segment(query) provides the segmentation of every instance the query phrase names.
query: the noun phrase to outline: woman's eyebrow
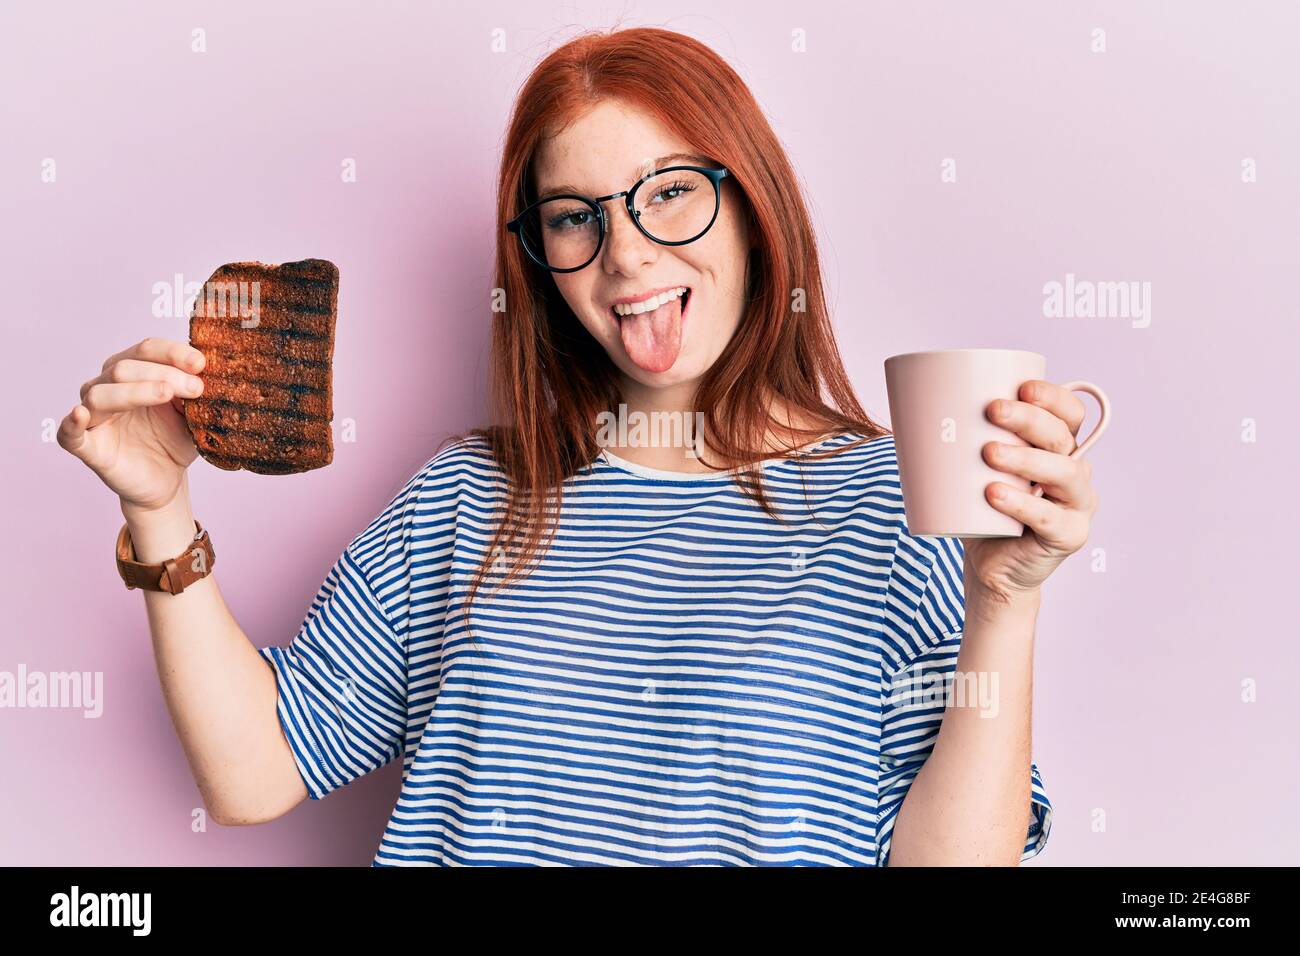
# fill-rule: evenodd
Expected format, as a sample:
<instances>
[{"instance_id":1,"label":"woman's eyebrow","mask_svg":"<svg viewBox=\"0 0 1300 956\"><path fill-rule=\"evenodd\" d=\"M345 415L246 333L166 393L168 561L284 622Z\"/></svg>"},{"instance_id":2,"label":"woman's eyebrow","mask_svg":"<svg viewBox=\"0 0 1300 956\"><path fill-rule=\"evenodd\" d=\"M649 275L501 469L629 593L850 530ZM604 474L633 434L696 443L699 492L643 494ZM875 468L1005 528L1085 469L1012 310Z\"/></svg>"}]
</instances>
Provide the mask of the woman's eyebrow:
<instances>
[{"instance_id":1,"label":"woman's eyebrow","mask_svg":"<svg viewBox=\"0 0 1300 956\"><path fill-rule=\"evenodd\" d=\"M697 165L709 165L711 161L704 157L696 154L684 153L673 153L664 156L658 157L652 161L652 169L658 169L670 164L682 161ZM583 191L572 185L565 183L541 189L538 196L542 198L558 194L573 194L586 195ZM633 177L639 176L644 167L638 167Z\"/></svg>"}]
</instances>

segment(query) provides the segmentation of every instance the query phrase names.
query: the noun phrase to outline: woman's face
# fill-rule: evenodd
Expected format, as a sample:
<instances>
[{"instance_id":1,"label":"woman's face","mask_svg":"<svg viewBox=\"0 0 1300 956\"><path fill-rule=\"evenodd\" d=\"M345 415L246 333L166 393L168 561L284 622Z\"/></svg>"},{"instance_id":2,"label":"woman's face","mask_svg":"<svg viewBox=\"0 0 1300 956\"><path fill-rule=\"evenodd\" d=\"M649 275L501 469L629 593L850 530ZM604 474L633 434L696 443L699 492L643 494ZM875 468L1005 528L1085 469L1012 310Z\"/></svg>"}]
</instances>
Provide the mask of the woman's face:
<instances>
[{"instance_id":1,"label":"woman's face","mask_svg":"<svg viewBox=\"0 0 1300 956\"><path fill-rule=\"evenodd\" d=\"M664 246L644 236L631 221L622 198L603 202L608 226L603 245L596 259L578 272L553 274L557 287L574 313L626 377L650 389L694 383L708 370L727 345L744 312L749 237L743 205L734 183L723 179L718 217L704 237L682 246ZM708 157L675 158L674 154L694 154L692 149L665 129L656 119L619 101L605 100L561 133L543 142L536 159L536 185L539 196L570 185L576 193L593 198L626 190L648 170L670 165L718 166ZM644 300L648 295L682 287L690 290L688 297L671 299L654 311L620 317L614 310L615 303ZM638 206L648 198L638 194Z\"/></svg>"}]
</instances>

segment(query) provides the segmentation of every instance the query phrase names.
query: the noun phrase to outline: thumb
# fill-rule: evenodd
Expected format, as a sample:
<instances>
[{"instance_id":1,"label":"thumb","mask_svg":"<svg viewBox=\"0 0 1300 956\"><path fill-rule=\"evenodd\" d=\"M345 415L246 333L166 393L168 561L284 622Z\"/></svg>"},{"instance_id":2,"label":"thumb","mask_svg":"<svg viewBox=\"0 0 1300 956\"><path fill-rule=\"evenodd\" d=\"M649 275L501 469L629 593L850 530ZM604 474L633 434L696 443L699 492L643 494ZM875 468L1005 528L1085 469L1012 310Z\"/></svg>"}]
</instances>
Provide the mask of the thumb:
<instances>
[{"instance_id":1,"label":"thumb","mask_svg":"<svg viewBox=\"0 0 1300 956\"><path fill-rule=\"evenodd\" d=\"M95 438L90 434L87 428L91 415L87 408L79 402L61 422L56 438L59 445L83 461L87 461L93 451Z\"/></svg>"}]
</instances>

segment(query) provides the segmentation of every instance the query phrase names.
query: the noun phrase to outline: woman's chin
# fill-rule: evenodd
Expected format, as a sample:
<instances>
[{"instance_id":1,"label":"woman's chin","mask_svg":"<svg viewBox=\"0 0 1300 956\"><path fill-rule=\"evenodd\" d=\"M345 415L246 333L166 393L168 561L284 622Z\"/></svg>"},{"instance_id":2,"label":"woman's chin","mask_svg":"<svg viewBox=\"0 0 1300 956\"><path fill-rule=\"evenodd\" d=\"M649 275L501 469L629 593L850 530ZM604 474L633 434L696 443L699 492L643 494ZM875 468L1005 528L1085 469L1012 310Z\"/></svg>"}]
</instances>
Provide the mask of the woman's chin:
<instances>
[{"instance_id":1,"label":"woman's chin","mask_svg":"<svg viewBox=\"0 0 1300 956\"><path fill-rule=\"evenodd\" d=\"M667 388L698 381L709 367L687 351L683 351L669 368L657 371L644 368L634 362L624 353L620 355L617 362L624 374L641 385L650 388Z\"/></svg>"}]
</instances>

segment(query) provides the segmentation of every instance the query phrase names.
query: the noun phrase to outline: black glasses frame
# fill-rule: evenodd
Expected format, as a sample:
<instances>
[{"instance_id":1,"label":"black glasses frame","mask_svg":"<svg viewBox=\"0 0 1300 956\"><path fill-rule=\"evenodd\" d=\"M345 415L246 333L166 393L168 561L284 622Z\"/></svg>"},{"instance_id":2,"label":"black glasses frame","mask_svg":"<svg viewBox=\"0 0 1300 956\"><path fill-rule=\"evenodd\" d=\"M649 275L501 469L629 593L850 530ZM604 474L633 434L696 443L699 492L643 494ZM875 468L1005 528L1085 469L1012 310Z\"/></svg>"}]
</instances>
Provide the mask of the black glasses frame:
<instances>
[{"instance_id":1,"label":"black glasses frame","mask_svg":"<svg viewBox=\"0 0 1300 956\"><path fill-rule=\"evenodd\" d=\"M549 271L557 273L571 273L585 268L599 256L607 231L607 218L602 204L610 200L624 197L628 215L638 230L647 238L661 245L678 246L694 242L706 234L715 222L720 209L721 181L730 174L726 167L713 168L690 165L676 165L658 169L634 183L629 189L594 199L577 194L563 194L548 196L529 205L518 216L506 223L507 230L517 235L525 252L534 263ZM678 170L686 170L703 174L712 182L715 194L715 208L709 221L699 233L689 239L677 241L661 240L650 234L641 223L634 204L637 191L646 182L660 175ZM568 268L552 267L533 251L523 234L522 225L524 218L540 205L559 199L570 199L582 202L595 213L599 230L597 244L591 257L580 265Z\"/></svg>"}]
</instances>

